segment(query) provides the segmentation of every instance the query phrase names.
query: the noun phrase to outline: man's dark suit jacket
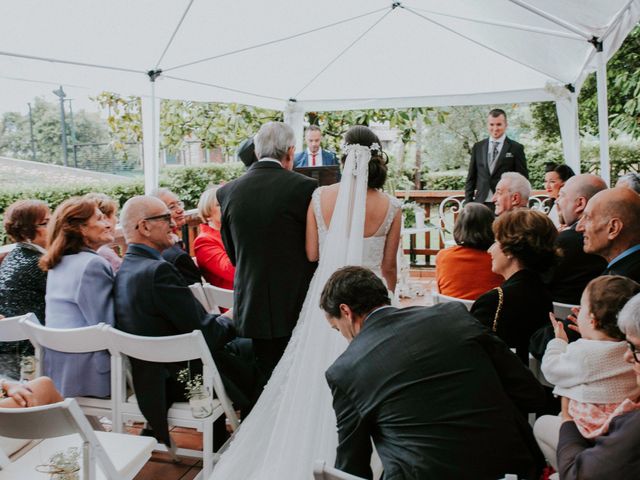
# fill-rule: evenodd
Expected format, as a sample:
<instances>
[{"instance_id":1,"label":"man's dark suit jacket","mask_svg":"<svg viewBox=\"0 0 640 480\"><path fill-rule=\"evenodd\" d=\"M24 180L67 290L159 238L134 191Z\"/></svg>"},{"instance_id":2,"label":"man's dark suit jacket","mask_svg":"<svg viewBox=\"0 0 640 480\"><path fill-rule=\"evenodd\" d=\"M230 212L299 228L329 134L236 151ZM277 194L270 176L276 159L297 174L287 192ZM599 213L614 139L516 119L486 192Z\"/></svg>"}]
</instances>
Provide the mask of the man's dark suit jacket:
<instances>
[{"instance_id":1,"label":"man's dark suit jacket","mask_svg":"<svg viewBox=\"0 0 640 480\"><path fill-rule=\"evenodd\" d=\"M600 275L606 267L606 261L598 255L588 254L583 251L584 240L582 232L576 232L576 223L558 234L556 244L562 252L562 256L554 270L548 285L553 301L557 302L578 305L580 301L583 290L592 279Z\"/></svg>"},{"instance_id":2,"label":"man's dark suit jacket","mask_svg":"<svg viewBox=\"0 0 640 480\"><path fill-rule=\"evenodd\" d=\"M447 303L432 307L386 308L373 313L345 351L325 373L333 394L339 437L336 467L354 475L372 479L370 460L373 440L384 467L384 479L498 479L506 472L517 474L523 478L536 478L537 461L543 462L529 426L519 410L532 411L545 402L542 387L503 342L473 318L461 303Z\"/></svg>"},{"instance_id":3,"label":"man's dark suit jacket","mask_svg":"<svg viewBox=\"0 0 640 480\"><path fill-rule=\"evenodd\" d=\"M528 172L524 150L524 147L519 143L506 137L498 158L495 169L492 173L489 171L488 150L489 139L488 138L474 144L472 151L468 174L465 186L465 201L485 202L485 201L490 190L494 192L502 174L505 172L517 172L528 178Z\"/></svg>"},{"instance_id":4,"label":"man's dark suit jacket","mask_svg":"<svg viewBox=\"0 0 640 480\"><path fill-rule=\"evenodd\" d=\"M503 305L497 323L497 335L511 347L515 349L523 364L528 365L529 343L532 335L542 327L549 325L549 312L553 312L552 298L538 273L525 269L517 272L502 284L503 294ZM498 289L493 289L484 294L475 301L471 309L471 314L487 327L491 329L499 302Z\"/></svg>"},{"instance_id":5,"label":"man's dark suit jacket","mask_svg":"<svg viewBox=\"0 0 640 480\"><path fill-rule=\"evenodd\" d=\"M289 336L296 324L315 266L306 259L305 244L306 215L311 196L318 183L314 180L285 169L278 163L270 161L259 161L252 165L244 175L219 189L217 195L222 211L221 235L230 260L236 267L234 282L234 317L239 334L244 337L260 339L271 339Z\"/></svg>"},{"instance_id":6,"label":"man's dark suit jacket","mask_svg":"<svg viewBox=\"0 0 640 480\"><path fill-rule=\"evenodd\" d=\"M321 149L322 165L315 165L318 166L322 166L337 165L339 164L335 153L327 150ZM294 160L294 164L295 168L311 166L309 164L309 158L308 151L306 150L295 154Z\"/></svg>"},{"instance_id":7,"label":"man's dark suit jacket","mask_svg":"<svg viewBox=\"0 0 640 480\"><path fill-rule=\"evenodd\" d=\"M184 279L188 286L189 285L202 282L202 280L200 271L193 261L190 255L184 250L179 242L168 248L162 252L162 257L168 262L174 265Z\"/></svg>"},{"instance_id":8,"label":"man's dark suit jacket","mask_svg":"<svg viewBox=\"0 0 640 480\"><path fill-rule=\"evenodd\" d=\"M222 377L229 396L237 404L247 406L250 387L252 366L246 365L237 357L226 350L225 345L235 337L235 330L230 320L223 316L209 315L195 298L174 266L139 245L130 244L115 280L115 294L116 328L132 334L146 336L168 336L189 333L195 330L201 330ZM166 415L169 408L174 401L184 401L184 386L177 383L177 372L187 364L161 364L131 359L134 387L141 411L148 421L157 439L167 444L169 440Z\"/></svg>"},{"instance_id":9,"label":"man's dark suit jacket","mask_svg":"<svg viewBox=\"0 0 640 480\"><path fill-rule=\"evenodd\" d=\"M640 250L639 250L623 258L604 270L603 275L619 275L627 277L639 283L640 283Z\"/></svg>"}]
</instances>

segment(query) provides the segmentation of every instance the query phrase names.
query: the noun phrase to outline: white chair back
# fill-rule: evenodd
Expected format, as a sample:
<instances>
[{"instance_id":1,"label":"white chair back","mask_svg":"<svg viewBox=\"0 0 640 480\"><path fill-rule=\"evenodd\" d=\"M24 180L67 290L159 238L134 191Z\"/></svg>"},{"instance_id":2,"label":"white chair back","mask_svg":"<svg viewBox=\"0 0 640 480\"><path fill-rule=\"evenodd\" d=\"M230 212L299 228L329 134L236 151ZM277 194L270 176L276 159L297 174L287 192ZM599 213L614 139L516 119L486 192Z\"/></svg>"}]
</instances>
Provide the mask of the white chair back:
<instances>
[{"instance_id":1,"label":"white chair back","mask_svg":"<svg viewBox=\"0 0 640 480\"><path fill-rule=\"evenodd\" d=\"M73 328L50 328L34 322L29 318L23 318L20 322L32 343L39 346L66 353L86 353L109 349L109 344L108 339L104 332L105 323L85 327Z\"/></svg>"},{"instance_id":2,"label":"white chair back","mask_svg":"<svg viewBox=\"0 0 640 480\"><path fill-rule=\"evenodd\" d=\"M571 309L580 305L566 304L557 302L553 302L553 307L554 315L559 319L566 319L568 316L573 314Z\"/></svg>"},{"instance_id":3,"label":"white chair back","mask_svg":"<svg viewBox=\"0 0 640 480\"><path fill-rule=\"evenodd\" d=\"M61 402L54 404L30 408L0 409L0 435L16 438L26 438L31 439L54 438L77 433L83 439L83 480L95 480L95 457L100 464L106 477L115 479L120 478L112 462L100 444L88 421L74 399L66 399Z\"/></svg>"},{"instance_id":4,"label":"white chair back","mask_svg":"<svg viewBox=\"0 0 640 480\"><path fill-rule=\"evenodd\" d=\"M28 313L28 314L0 319L0 341L5 342L12 342L24 340L29 340L29 337L22 326L20 324L21 320L29 321L35 323L39 323L34 313Z\"/></svg>"},{"instance_id":5,"label":"white chair back","mask_svg":"<svg viewBox=\"0 0 640 480\"><path fill-rule=\"evenodd\" d=\"M474 300L461 299L444 295L434 290L432 294L434 304L446 303L453 302L459 302L463 304L467 309L467 310L471 310Z\"/></svg>"},{"instance_id":6,"label":"white chair back","mask_svg":"<svg viewBox=\"0 0 640 480\"><path fill-rule=\"evenodd\" d=\"M460 195L454 195L446 198L439 204L439 222L438 226L442 243L446 246L456 245L453 239L453 230L458 214L462 211L464 200L464 196Z\"/></svg>"},{"instance_id":7,"label":"white chair back","mask_svg":"<svg viewBox=\"0 0 640 480\"><path fill-rule=\"evenodd\" d=\"M317 461L315 465L313 470L314 480L365 480L361 477L355 476L329 466L327 466L325 461Z\"/></svg>"},{"instance_id":8,"label":"white chair back","mask_svg":"<svg viewBox=\"0 0 640 480\"><path fill-rule=\"evenodd\" d=\"M225 289L208 284L203 284L202 287L204 294L210 307L209 312L219 313L219 308L224 308L229 309L233 308L234 300L234 290Z\"/></svg>"},{"instance_id":9,"label":"white chair back","mask_svg":"<svg viewBox=\"0 0 640 480\"><path fill-rule=\"evenodd\" d=\"M528 204L530 209L533 210L539 211L548 215L552 207L553 202L552 198L546 195L542 194L543 195L534 195L529 198Z\"/></svg>"},{"instance_id":10,"label":"white chair back","mask_svg":"<svg viewBox=\"0 0 640 480\"><path fill-rule=\"evenodd\" d=\"M207 299L203 290L203 287L201 283L195 283L189 286L191 291L194 296L203 306L207 312L211 312L212 308Z\"/></svg>"}]
</instances>

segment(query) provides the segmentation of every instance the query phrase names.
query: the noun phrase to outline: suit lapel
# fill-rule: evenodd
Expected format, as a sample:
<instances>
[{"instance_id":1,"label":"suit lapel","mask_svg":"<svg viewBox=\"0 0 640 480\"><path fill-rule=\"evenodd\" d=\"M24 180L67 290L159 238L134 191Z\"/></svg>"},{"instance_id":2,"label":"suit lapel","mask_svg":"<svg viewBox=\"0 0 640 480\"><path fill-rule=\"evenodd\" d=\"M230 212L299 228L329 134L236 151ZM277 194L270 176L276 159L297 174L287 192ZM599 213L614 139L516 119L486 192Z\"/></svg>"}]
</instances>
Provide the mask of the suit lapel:
<instances>
[{"instance_id":1,"label":"suit lapel","mask_svg":"<svg viewBox=\"0 0 640 480\"><path fill-rule=\"evenodd\" d=\"M502 163L507 154L510 149L510 142L507 136L505 139L501 150L498 156L498 157L494 171L498 171L498 166Z\"/></svg>"},{"instance_id":2,"label":"suit lapel","mask_svg":"<svg viewBox=\"0 0 640 480\"><path fill-rule=\"evenodd\" d=\"M488 151L489 139L486 139L482 142L480 155L481 161L489 176L491 175L491 170L490 172L489 166Z\"/></svg>"}]
</instances>

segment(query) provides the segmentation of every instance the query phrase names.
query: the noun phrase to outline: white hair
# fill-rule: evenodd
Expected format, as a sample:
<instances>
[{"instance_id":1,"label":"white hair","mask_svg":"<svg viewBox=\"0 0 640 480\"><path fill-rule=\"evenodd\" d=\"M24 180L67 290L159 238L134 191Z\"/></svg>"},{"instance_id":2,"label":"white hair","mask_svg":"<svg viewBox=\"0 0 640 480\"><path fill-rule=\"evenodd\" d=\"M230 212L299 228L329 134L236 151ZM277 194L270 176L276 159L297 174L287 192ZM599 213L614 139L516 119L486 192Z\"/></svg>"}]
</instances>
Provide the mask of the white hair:
<instances>
[{"instance_id":1,"label":"white hair","mask_svg":"<svg viewBox=\"0 0 640 480\"><path fill-rule=\"evenodd\" d=\"M621 331L627 335L631 335L636 337L640 337L640 294L637 294L629 300L618 314L618 326Z\"/></svg>"},{"instance_id":2,"label":"white hair","mask_svg":"<svg viewBox=\"0 0 640 480\"><path fill-rule=\"evenodd\" d=\"M528 201L531 193L531 185L529 181L522 175L516 172L506 172L501 175L501 180L505 183L508 190L511 194L515 193L519 193L523 202Z\"/></svg>"},{"instance_id":3,"label":"white hair","mask_svg":"<svg viewBox=\"0 0 640 480\"><path fill-rule=\"evenodd\" d=\"M268 122L262 126L254 138L255 152L258 159L267 158L272 158L277 160L281 160L285 159L288 149L295 145L295 135L293 129L287 124L280 122Z\"/></svg>"}]
</instances>

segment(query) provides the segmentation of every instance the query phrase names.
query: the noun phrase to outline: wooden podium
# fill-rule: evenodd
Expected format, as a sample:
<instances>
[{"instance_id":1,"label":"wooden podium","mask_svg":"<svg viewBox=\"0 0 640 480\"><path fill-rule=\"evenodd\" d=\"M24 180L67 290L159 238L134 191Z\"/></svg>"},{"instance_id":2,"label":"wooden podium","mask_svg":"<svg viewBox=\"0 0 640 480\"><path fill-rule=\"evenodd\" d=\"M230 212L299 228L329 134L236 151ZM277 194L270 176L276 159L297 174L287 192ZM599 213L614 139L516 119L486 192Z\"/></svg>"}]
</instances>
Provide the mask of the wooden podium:
<instances>
[{"instance_id":1,"label":"wooden podium","mask_svg":"<svg viewBox=\"0 0 640 480\"><path fill-rule=\"evenodd\" d=\"M331 185L339 182L341 177L340 173L340 169L338 165L332 165L328 166L302 167L294 168L294 171L317 180L320 186Z\"/></svg>"}]
</instances>

